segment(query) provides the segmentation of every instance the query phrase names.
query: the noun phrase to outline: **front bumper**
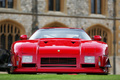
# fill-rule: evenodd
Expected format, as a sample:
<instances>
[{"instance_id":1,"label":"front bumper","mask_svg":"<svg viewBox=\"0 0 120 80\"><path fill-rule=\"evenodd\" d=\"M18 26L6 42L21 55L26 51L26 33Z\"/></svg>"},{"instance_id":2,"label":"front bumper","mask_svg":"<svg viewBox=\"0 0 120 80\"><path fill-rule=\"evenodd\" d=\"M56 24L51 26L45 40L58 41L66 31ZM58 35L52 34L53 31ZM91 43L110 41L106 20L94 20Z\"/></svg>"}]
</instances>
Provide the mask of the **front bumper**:
<instances>
[{"instance_id":1,"label":"front bumper","mask_svg":"<svg viewBox=\"0 0 120 80\"><path fill-rule=\"evenodd\" d=\"M46 68L42 69L30 68L21 68L19 69L20 68L14 69L13 73L14 72L15 73L105 73L107 72L100 68L99 69L93 68L89 68L75 69L71 68L67 69L68 68L64 69L58 69L52 68L50 69Z\"/></svg>"}]
</instances>

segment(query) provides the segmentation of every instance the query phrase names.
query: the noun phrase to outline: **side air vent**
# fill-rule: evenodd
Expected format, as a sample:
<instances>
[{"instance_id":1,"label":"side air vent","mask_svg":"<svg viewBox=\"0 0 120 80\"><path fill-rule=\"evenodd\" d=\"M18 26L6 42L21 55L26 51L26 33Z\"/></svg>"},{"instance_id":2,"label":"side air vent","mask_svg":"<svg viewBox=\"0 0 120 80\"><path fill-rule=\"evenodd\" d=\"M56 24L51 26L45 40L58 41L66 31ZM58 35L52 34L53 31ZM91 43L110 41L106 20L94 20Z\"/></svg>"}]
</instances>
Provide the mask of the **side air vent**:
<instances>
[{"instance_id":1,"label":"side air vent","mask_svg":"<svg viewBox=\"0 0 120 80\"><path fill-rule=\"evenodd\" d=\"M44 41L45 44L49 43L47 42L49 41Z\"/></svg>"},{"instance_id":2,"label":"side air vent","mask_svg":"<svg viewBox=\"0 0 120 80\"><path fill-rule=\"evenodd\" d=\"M72 41L70 42L73 44L76 42Z\"/></svg>"}]
</instances>

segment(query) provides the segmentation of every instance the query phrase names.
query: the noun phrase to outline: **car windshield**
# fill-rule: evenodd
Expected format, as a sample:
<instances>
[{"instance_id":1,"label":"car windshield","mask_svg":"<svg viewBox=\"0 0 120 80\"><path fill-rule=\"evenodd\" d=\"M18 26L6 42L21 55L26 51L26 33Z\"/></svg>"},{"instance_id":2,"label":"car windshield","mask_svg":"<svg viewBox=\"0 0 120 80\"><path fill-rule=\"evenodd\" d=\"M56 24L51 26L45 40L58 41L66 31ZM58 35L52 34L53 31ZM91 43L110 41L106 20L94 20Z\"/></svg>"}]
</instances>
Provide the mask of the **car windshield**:
<instances>
[{"instance_id":1,"label":"car windshield","mask_svg":"<svg viewBox=\"0 0 120 80\"><path fill-rule=\"evenodd\" d=\"M29 38L30 40L42 38L79 38L87 40L91 40L92 39L88 36L86 32L80 29L66 29L60 28L62 29L58 28L60 29L56 28L53 28L55 29L40 29L38 30Z\"/></svg>"}]
</instances>

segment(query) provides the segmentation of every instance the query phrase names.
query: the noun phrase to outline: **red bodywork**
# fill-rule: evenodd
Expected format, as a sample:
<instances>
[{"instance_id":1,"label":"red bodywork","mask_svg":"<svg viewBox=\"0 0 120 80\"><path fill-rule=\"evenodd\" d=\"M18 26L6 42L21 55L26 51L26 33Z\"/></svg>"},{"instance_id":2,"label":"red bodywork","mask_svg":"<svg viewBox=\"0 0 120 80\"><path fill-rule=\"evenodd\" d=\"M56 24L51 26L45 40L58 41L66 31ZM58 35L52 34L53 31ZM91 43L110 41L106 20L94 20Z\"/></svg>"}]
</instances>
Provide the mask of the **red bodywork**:
<instances>
[{"instance_id":1,"label":"red bodywork","mask_svg":"<svg viewBox=\"0 0 120 80\"><path fill-rule=\"evenodd\" d=\"M13 67L11 70L12 72L17 73L55 73L107 73L108 71L108 67L106 67L109 62L108 55L108 46L106 43L98 41L86 40L82 39L68 38L40 38L42 39L30 40L24 40L18 41L12 44L11 52L12 54L11 58L12 66ZM85 56L94 56L95 58L95 63L85 63ZM32 61L33 62L26 63L22 62L22 56L33 56Z\"/></svg>"}]
</instances>

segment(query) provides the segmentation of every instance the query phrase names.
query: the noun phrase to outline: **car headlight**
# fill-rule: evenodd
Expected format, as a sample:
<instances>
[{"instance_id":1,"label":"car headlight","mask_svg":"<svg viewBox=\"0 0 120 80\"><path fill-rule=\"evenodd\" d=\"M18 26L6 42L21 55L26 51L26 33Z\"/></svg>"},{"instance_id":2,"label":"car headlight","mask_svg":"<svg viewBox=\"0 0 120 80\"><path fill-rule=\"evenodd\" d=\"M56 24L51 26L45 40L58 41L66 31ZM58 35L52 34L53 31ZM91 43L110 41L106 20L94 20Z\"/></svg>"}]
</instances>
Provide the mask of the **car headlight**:
<instances>
[{"instance_id":1,"label":"car headlight","mask_svg":"<svg viewBox=\"0 0 120 80\"><path fill-rule=\"evenodd\" d=\"M85 56L84 59L85 63L95 63L95 57L93 56Z\"/></svg>"},{"instance_id":2,"label":"car headlight","mask_svg":"<svg viewBox=\"0 0 120 80\"><path fill-rule=\"evenodd\" d=\"M22 62L24 63L28 62L26 63L31 63L33 59L33 57L31 56L22 56Z\"/></svg>"}]
</instances>

